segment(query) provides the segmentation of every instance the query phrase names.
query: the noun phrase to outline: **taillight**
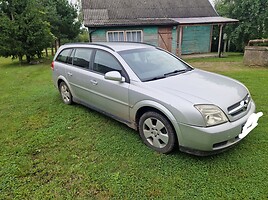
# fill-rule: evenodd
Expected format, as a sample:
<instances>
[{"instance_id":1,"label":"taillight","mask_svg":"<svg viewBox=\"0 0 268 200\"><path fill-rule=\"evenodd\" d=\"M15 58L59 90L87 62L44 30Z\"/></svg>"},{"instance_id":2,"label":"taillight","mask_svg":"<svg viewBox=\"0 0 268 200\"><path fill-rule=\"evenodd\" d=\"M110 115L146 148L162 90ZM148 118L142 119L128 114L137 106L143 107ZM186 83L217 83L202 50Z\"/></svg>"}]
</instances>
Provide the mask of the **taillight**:
<instances>
[{"instance_id":1,"label":"taillight","mask_svg":"<svg viewBox=\"0 0 268 200\"><path fill-rule=\"evenodd\" d=\"M54 61L52 61L51 65L51 69L54 70Z\"/></svg>"}]
</instances>

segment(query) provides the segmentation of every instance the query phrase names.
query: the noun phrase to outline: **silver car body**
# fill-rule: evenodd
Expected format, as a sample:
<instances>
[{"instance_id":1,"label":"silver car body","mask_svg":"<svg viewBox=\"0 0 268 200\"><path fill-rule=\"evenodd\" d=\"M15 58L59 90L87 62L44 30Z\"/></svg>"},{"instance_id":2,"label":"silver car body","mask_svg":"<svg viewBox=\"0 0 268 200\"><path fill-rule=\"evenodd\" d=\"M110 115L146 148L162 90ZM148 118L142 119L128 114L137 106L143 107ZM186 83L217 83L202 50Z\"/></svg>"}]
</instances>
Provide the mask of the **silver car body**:
<instances>
[{"instance_id":1,"label":"silver car body","mask_svg":"<svg viewBox=\"0 0 268 200\"><path fill-rule=\"evenodd\" d=\"M255 112L255 105L247 88L239 82L230 78L220 75L196 69L180 74L157 80L149 81L141 81L124 59L120 56L119 52L133 49L152 48L157 48L146 44L130 43L90 43L86 44L69 44L61 46L55 56L54 62L53 79L55 86L59 89L59 84L62 80L67 84L71 91L74 101L87 106L110 116L126 124L132 128L137 129L137 121L139 116L139 112L152 109L162 113L170 122L175 130L177 137L180 150L199 155L216 152L224 150L240 141L239 134L241 134L243 126L251 115ZM109 53L115 57L121 64L126 74L125 78L120 79L120 74L117 80L111 80L116 78L116 72L109 72L104 75L87 70L72 66L73 65L55 61L57 57L62 50L68 48L81 48L100 49ZM221 109L228 118L227 122L215 126L207 127L205 123L204 118L201 114L195 107L195 105L215 105Z\"/></svg>"}]
</instances>

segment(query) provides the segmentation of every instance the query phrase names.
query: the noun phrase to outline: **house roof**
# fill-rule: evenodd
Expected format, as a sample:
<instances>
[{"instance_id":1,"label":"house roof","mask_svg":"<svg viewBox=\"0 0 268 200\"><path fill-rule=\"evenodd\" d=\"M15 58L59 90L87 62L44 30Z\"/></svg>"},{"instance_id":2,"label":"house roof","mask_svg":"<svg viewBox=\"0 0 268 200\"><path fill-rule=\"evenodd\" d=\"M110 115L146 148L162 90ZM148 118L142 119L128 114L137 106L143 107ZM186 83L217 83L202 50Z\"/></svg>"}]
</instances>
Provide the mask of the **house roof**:
<instances>
[{"instance_id":1,"label":"house roof","mask_svg":"<svg viewBox=\"0 0 268 200\"><path fill-rule=\"evenodd\" d=\"M229 18L221 17L217 16L219 17L208 17L190 18L173 18L171 19L177 22L181 25L185 25L202 24L218 24L235 23L239 21L239 20Z\"/></svg>"},{"instance_id":2,"label":"house roof","mask_svg":"<svg viewBox=\"0 0 268 200\"><path fill-rule=\"evenodd\" d=\"M110 1L106 0L82 0L82 5L84 17L84 25L88 27L119 26L130 26L153 25L175 25L180 24L180 19L187 18L194 18L219 17L217 13L213 7L208 0L114 0Z\"/></svg>"}]
</instances>

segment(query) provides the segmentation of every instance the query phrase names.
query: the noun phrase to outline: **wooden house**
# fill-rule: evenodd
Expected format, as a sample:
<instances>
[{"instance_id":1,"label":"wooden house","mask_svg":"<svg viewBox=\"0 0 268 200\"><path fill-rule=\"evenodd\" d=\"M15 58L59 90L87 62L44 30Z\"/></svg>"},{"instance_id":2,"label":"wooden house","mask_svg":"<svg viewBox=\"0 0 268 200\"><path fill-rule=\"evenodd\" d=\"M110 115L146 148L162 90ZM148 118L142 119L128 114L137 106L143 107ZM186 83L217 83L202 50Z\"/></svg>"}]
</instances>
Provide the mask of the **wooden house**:
<instances>
[{"instance_id":1,"label":"wooden house","mask_svg":"<svg viewBox=\"0 0 268 200\"><path fill-rule=\"evenodd\" d=\"M213 26L218 26L220 29L220 40L222 37L222 28L225 24L237 22L237 20L222 17L221 18L208 0L114 0L110 1L106 0L82 0L82 7L84 18L84 25L89 28L90 39L92 42L107 41L130 41L150 43L163 48L178 55L185 54L204 53L211 52Z\"/></svg>"}]
</instances>

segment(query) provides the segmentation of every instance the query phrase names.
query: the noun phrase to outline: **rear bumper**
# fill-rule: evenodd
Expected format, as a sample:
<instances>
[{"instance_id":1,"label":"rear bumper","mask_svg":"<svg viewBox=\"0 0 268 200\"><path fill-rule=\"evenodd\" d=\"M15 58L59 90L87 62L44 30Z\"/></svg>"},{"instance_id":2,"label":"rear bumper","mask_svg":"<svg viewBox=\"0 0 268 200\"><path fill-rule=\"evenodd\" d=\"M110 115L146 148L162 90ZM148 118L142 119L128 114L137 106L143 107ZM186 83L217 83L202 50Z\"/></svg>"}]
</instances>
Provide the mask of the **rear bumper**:
<instances>
[{"instance_id":1,"label":"rear bumper","mask_svg":"<svg viewBox=\"0 0 268 200\"><path fill-rule=\"evenodd\" d=\"M242 131L243 126L246 122L250 115L255 112L255 105L253 101L251 101L251 105L250 109L247 114L243 117L233 122L229 122L219 125L211 127L201 127L193 126L185 124L179 124L180 129L181 133L181 137L179 138L180 150L189 153L196 155L208 155L217 153L228 149L242 140L238 136Z\"/></svg>"}]
</instances>

